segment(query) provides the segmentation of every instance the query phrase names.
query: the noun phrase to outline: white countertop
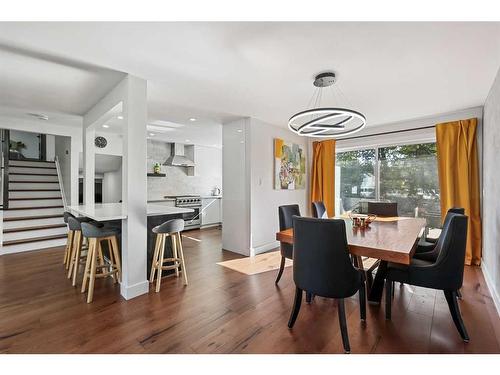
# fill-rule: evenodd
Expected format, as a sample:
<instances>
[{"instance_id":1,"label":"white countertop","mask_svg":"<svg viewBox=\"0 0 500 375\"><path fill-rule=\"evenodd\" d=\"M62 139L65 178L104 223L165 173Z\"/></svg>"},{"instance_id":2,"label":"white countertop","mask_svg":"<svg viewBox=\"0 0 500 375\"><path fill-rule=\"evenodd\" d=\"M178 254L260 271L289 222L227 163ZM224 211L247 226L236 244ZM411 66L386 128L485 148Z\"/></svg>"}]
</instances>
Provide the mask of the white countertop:
<instances>
[{"instance_id":1,"label":"white countertop","mask_svg":"<svg viewBox=\"0 0 500 375\"><path fill-rule=\"evenodd\" d=\"M121 203L105 203L102 204L70 206L67 208L76 213L85 216L97 221L104 221L126 219L127 215L126 211ZM193 210L189 208L170 207L162 205L147 204L147 216L152 216L187 213L193 212Z\"/></svg>"}]
</instances>

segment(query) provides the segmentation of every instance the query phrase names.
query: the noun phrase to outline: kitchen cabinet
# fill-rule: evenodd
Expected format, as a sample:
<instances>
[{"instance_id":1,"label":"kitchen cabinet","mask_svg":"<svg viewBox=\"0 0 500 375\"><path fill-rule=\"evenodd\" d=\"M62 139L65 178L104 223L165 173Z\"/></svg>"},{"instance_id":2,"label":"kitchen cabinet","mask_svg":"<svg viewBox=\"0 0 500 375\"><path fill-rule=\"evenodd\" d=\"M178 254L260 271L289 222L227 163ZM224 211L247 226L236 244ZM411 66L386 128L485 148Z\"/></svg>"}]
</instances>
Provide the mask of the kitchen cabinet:
<instances>
[{"instance_id":1,"label":"kitchen cabinet","mask_svg":"<svg viewBox=\"0 0 500 375\"><path fill-rule=\"evenodd\" d=\"M202 226L215 225L222 223L222 207L221 209L222 199L220 198L210 198L202 198L202 205L201 224Z\"/></svg>"}]
</instances>

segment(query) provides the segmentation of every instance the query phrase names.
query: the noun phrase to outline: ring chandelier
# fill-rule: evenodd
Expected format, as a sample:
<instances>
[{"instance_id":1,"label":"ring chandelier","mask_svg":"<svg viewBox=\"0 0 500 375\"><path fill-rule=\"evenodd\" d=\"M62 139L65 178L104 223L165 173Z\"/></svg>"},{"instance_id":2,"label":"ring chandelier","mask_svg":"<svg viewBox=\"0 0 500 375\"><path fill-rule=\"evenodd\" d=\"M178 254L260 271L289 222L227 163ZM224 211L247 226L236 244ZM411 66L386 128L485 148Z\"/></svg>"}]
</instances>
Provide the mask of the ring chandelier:
<instances>
[{"instance_id":1,"label":"ring chandelier","mask_svg":"<svg viewBox=\"0 0 500 375\"><path fill-rule=\"evenodd\" d=\"M309 103L314 103L314 107L294 114L288 121L288 126L291 131L301 136L318 137L339 137L349 135L357 132L363 129L366 125L366 118L362 113L349 109L341 107L320 107L324 89L328 87L332 88L332 93L335 100L335 93L332 86L336 80L335 72L327 72L316 75L313 85L317 87ZM341 99L342 95L341 92L338 94Z\"/></svg>"}]
</instances>

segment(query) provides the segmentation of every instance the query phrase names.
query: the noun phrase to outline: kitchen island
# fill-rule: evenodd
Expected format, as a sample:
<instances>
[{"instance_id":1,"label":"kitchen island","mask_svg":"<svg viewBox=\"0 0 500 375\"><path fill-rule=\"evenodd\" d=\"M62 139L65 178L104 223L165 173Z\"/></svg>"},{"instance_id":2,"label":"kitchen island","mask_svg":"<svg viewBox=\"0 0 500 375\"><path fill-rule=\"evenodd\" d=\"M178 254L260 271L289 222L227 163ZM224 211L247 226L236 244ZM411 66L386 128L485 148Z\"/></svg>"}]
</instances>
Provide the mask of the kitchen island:
<instances>
[{"instance_id":1,"label":"kitchen island","mask_svg":"<svg viewBox=\"0 0 500 375\"><path fill-rule=\"evenodd\" d=\"M76 215L84 216L96 221L105 223L106 226L115 228L121 230L122 220L127 218L126 208L120 203L105 203L101 204L86 205L70 206L66 209ZM149 275L156 237L152 230L154 227L172 219L182 218L182 214L194 212L189 208L173 207L148 203L147 206L147 242L146 246L147 256L147 275ZM171 241L166 241L165 254L165 258L172 257ZM172 274L173 270L168 271L163 271L163 275ZM118 239L119 245L121 250L121 237L119 234Z\"/></svg>"}]
</instances>

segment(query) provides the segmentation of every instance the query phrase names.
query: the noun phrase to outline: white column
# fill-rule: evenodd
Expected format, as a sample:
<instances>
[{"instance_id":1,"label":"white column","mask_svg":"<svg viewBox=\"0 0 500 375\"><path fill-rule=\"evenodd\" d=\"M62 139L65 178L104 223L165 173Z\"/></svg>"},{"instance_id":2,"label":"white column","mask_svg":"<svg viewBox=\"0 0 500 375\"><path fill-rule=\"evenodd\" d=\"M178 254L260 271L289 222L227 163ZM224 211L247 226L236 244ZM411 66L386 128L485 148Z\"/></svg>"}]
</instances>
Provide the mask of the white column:
<instances>
[{"instance_id":1,"label":"white column","mask_svg":"<svg viewBox=\"0 0 500 375\"><path fill-rule=\"evenodd\" d=\"M79 156L80 148L82 144L82 137L72 136L71 139L71 155L70 159L71 163L71 177L70 175L71 186L69 187L71 194L71 202L67 202L68 204L73 205L78 205L79 201Z\"/></svg>"},{"instance_id":2,"label":"white column","mask_svg":"<svg viewBox=\"0 0 500 375\"><path fill-rule=\"evenodd\" d=\"M95 134L95 130L91 127L83 128L83 152L84 174L84 204L91 205L95 203L95 148L94 144Z\"/></svg>"},{"instance_id":3,"label":"white column","mask_svg":"<svg viewBox=\"0 0 500 375\"><path fill-rule=\"evenodd\" d=\"M122 221L122 270L121 294L126 299L130 299L142 294L148 293L149 287L146 276L147 260L147 171L146 167L147 153L147 81L129 75L126 79L126 92L123 103L123 115L124 119L123 136L122 181L122 196L124 206L127 211L127 219Z\"/></svg>"}]
</instances>

